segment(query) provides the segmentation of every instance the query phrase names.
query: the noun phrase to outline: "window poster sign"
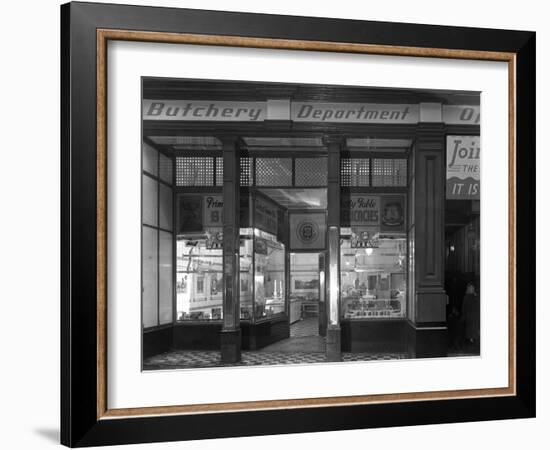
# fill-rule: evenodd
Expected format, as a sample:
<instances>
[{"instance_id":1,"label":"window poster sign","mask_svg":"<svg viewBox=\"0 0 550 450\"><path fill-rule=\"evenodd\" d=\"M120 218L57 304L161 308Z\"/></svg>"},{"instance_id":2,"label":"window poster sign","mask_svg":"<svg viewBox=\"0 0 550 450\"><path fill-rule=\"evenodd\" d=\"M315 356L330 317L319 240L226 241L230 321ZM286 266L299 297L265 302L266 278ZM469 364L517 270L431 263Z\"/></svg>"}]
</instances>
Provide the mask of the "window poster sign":
<instances>
[{"instance_id":1,"label":"window poster sign","mask_svg":"<svg viewBox=\"0 0 550 450\"><path fill-rule=\"evenodd\" d=\"M358 228L353 226L352 233L350 243L351 248L379 248L379 233L377 229L372 229L370 230L363 227Z\"/></svg>"},{"instance_id":2,"label":"window poster sign","mask_svg":"<svg viewBox=\"0 0 550 450\"><path fill-rule=\"evenodd\" d=\"M359 194L351 194L349 197L343 196L341 200L341 224L345 226L349 226L372 227L379 228L380 222L380 196L376 196Z\"/></svg>"},{"instance_id":3,"label":"window poster sign","mask_svg":"<svg viewBox=\"0 0 550 450\"><path fill-rule=\"evenodd\" d=\"M266 201L261 198L256 198L255 200L254 217L255 227L272 234L277 235L277 227L278 221L277 210L276 206Z\"/></svg>"},{"instance_id":4,"label":"window poster sign","mask_svg":"<svg viewBox=\"0 0 550 450\"><path fill-rule=\"evenodd\" d=\"M207 231L207 238L205 244L207 249L223 249L223 233L222 229L211 229Z\"/></svg>"},{"instance_id":5,"label":"window poster sign","mask_svg":"<svg viewBox=\"0 0 550 450\"><path fill-rule=\"evenodd\" d=\"M381 218L380 231L384 233L405 233L405 214L404 195L399 195L389 196L381 196Z\"/></svg>"},{"instance_id":6,"label":"window poster sign","mask_svg":"<svg viewBox=\"0 0 550 450\"><path fill-rule=\"evenodd\" d=\"M364 236L360 239L366 242L372 240L377 233L405 233L405 195L374 195L352 194L341 199L341 226L351 226L357 236ZM358 246L372 246L374 245L358 244Z\"/></svg>"},{"instance_id":7,"label":"window poster sign","mask_svg":"<svg viewBox=\"0 0 550 450\"><path fill-rule=\"evenodd\" d=\"M290 250L322 249L325 247L326 225L326 213L292 213L289 218L290 226Z\"/></svg>"},{"instance_id":8,"label":"window poster sign","mask_svg":"<svg viewBox=\"0 0 550 450\"><path fill-rule=\"evenodd\" d=\"M192 195L193 196L183 195L178 196L178 220L177 233L180 234L187 232L199 232L203 230L202 221L202 205L203 201L202 196Z\"/></svg>"},{"instance_id":9,"label":"window poster sign","mask_svg":"<svg viewBox=\"0 0 550 450\"><path fill-rule=\"evenodd\" d=\"M480 180L480 140L479 136L447 136L446 196L447 199L479 200Z\"/></svg>"},{"instance_id":10,"label":"window poster sign","mask_svg":"<svg viewBox=\"0 0 550 450\"><path fill-rule=\"evenodd\" d=\"M220 229L223 225L223 195L205 195L203 199L203 212L204 216L203 223L205 228L219 227Z\"/></svg>"}]
</instances>

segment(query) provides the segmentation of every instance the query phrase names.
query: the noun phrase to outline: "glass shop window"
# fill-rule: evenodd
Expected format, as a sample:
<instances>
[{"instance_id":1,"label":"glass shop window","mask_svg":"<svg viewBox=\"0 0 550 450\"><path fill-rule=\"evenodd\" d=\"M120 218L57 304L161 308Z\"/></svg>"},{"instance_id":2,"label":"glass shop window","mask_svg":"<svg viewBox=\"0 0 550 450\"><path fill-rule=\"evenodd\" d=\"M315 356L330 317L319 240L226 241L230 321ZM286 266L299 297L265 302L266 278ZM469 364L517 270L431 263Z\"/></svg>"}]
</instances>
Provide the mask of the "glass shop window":
<instances>
[{"instance_id":1,"label":"glass shop window","mask_svg":"<svg viewBox=\"0 0 550 450\"><path fill-rule=\"evenodd\" d=\"M176 252L177 272L176 276L177 314L177 321L222 320L223 284L222 250L217 238L212 236L208 233L197 235L180 235L177 239Z\"/></svg>"},{"instance_id":2,"label":"glass shop window","mask_svg":"<svg viewBox=\"0 0 550 450\"><path fill-rule=\"evenodd\" d=\"M277 239L274 235L255 229L254 232L254 292L255 314L256 319L268 318L278 314L285 314L285 248L283 244L277 241Z\"/></svg>"},{"instance_id":3,"label":"glass shop window","mask_svg":"<svg viewBox=\"0 0 550 450\"><path fill-rule=\"evenodd\" d=\"M407 242L405 238L385 238L378 233L369 238L366 242L361 240L349 229L342 229L341 250L341 313L343 319L406 318L406 301L407 285L406 268Z\"/></svg>"},{"instance_id":4,"label":"glass shop window","mask_svg":"<svg viewBox=\"0 0 550 450\"><path fill-rule=\"evenodd\" d=\"M143 165L142 178L142 312L143 328L149 328L167 324L173 322L173 278L172 245L173 234L172 227L173 212L172 210L173 192L171 185L172 171L172 160L149 145L144 143L142 147L142 161Z\"/></svg>"}]
</instances>

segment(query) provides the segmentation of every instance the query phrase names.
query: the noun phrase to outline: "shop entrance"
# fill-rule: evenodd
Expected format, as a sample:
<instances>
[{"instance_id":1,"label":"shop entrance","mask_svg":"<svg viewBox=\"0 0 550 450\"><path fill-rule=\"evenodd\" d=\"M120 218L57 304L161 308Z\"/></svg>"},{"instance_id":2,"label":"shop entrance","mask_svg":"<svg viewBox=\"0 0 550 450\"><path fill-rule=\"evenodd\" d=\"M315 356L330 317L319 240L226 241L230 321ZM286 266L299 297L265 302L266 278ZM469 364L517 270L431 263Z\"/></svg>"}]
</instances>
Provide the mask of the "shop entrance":
<instances>
[{"instance_id":1,"label":"shop entrance","mask_svg":"<svg viewBox=\"0 0 550 450\"><path fill-rule=\"evenodd\" d=\"M316 336L324 334L323 325L325 323L323 315L325 314L324 291L324 276L323 265L324 253L317 252L313 253L290 253L290 287L289 291L290 307L289 313L290 327L290 337Z\"/></svg>"},{"instance_id":2,"label":"shop entrance","mask_svg":"<svg viewBox=\"0 0 550 450\"><path fill-rule=\"evenodd\" d=\"M272 202L283 209L284 214L283 229L280 233L285 249L285 290L288 331L287 338L271 344L261 350L265 352L325 353L326 322L325 282L326 224L327 188L315 187L317 188L273 188L257 189L256 195L264 198L263 202ZM271 255L265 268L270 270Z\"/></svg>"}]
</instances>

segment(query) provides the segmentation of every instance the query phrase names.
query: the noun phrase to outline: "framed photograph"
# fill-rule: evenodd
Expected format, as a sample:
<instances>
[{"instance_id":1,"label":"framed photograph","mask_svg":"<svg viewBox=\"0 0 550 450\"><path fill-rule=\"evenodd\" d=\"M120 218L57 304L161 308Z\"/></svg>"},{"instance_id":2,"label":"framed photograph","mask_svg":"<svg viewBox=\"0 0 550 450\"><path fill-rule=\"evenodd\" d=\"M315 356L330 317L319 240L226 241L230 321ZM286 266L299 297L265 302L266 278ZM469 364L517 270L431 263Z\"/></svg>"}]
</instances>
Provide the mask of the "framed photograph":
<instances>
[{"instance_id":1,"label":"framed photograph","mask_svg":"<svg viewBox=\"0 0 550 450\"><path fill-rule=\"evenodd\" d=\"M61 7L62 118L61 442L72 447L533 417L535 413L535 124L535 33L531 32L71 2Z\"/></svg>"}]
</instances>

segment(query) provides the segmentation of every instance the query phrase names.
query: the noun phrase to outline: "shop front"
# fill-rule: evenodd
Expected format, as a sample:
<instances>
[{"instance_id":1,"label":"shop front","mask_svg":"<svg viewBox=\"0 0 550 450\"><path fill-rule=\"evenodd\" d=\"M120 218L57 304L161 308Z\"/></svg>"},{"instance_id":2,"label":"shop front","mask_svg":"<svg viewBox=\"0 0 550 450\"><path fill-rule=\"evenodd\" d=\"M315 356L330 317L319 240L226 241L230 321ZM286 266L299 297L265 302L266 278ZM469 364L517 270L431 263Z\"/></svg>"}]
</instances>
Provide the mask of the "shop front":
<instances>
[{"instance_id":1,"label":"shop front","mask_svg":"<svg viewBox=\"0 0 550 450\"><path fill-rule=\"evenodd\" d=\"M413 357L447 356L448 298L445 288L452 227L446 221L446 210L472 208L480 189L458 182L462 203L449 203L457 192L449 194L449 164L467 156L451 136L479 138L479 94L282 84L143 79L142 248L142 316L144 357L175 349L220 351L222 363L239 362L242 351L266 351L286 345L289 349L313 335L329 361L340 361L343 353L398 353Z\"/></svg>"}]
</instances>

